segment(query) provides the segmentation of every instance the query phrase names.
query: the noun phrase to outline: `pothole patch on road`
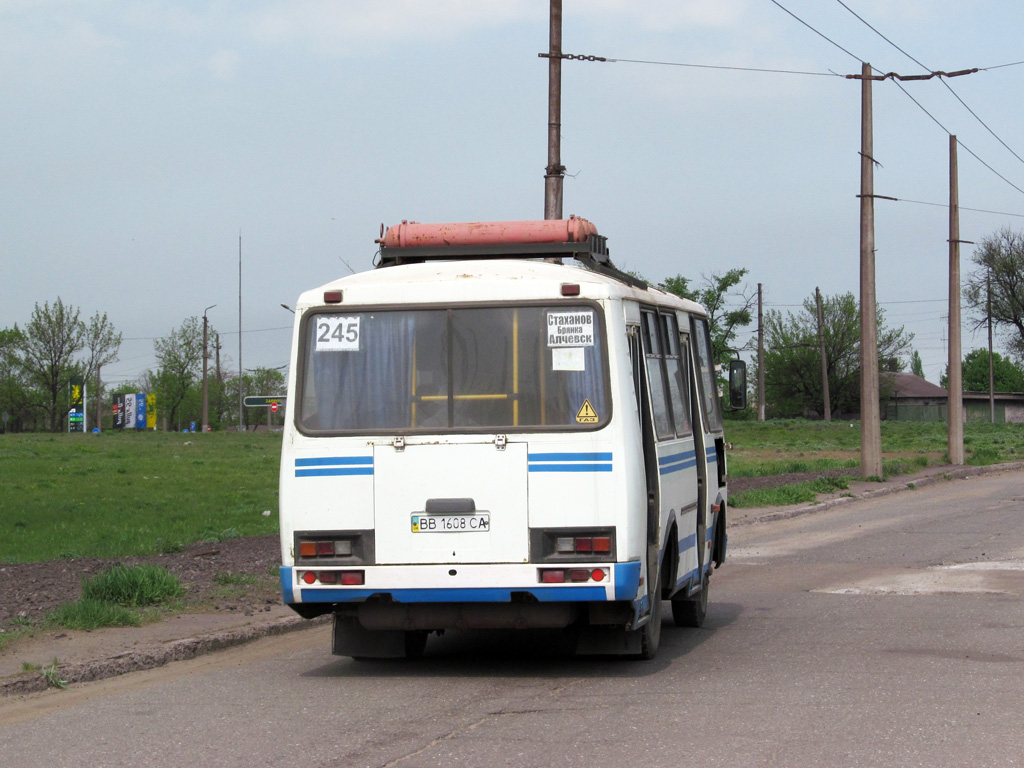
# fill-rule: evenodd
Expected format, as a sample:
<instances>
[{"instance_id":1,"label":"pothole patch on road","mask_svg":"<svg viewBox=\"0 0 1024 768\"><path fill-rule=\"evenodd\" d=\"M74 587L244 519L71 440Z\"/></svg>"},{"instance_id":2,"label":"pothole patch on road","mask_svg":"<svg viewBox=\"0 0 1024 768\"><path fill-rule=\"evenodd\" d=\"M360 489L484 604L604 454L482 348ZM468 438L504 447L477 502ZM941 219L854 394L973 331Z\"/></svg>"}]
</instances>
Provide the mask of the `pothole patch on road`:
<instances>
[{"instance_id":1,"label":"pothole patch on road","mask_svg":"<svg viewBox=\"0 0 1024 768\"><path fill-rule=\"evenodd\" d=\"M885 573L872 576L847 584L812 590L818 593L845 595L898 595L991 594L1016 595L1024 594L1024 560L1004 560L940 565L921 570Z\"/></svg>"}]
</instances>

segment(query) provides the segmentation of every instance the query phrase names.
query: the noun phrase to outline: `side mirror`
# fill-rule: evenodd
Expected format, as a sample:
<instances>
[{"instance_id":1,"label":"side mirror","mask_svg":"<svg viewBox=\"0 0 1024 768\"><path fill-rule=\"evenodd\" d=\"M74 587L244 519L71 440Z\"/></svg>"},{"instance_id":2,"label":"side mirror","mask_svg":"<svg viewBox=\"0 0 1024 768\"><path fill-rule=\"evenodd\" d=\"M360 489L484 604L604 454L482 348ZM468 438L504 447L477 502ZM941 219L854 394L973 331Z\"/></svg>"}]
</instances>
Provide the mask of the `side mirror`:
<instances>
[{"instance_id":1,"label":"side mirror","mask_svg":"<svg viewBox=\"0 0 1024 768\"><path fill-rule=\"evenodd\" d=\"M747 377L746 362L739 359L734 359L729 362L729 402L730 410L742 410L746 408L747 402Z\"/></svg>"}]
</instances>

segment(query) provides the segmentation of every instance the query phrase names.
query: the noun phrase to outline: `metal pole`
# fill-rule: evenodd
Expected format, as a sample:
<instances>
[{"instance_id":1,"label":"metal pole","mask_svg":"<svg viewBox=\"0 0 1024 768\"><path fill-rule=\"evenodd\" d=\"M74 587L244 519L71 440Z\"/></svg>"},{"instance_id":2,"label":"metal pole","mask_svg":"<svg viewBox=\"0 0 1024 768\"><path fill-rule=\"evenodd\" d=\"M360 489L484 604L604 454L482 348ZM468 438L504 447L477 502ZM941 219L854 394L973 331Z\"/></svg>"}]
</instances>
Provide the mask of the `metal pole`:
<instances>
[{"instance_id":1,"label":"metal pole","mask_svg":"<svg viewBox=\"0 0 1024 768\"><path fill-rule=\"evenodd\" d=\"M758 379L757 383L758 391L758 420L763 422L766 418L765 393L764 352L763 317L762 284L758 282Z\"/></svg>"},{"instance_id":2,"label":"metal pole","mask_svg":"<svg viewBox=\"0 0 1024 768\"><path fill-rule=\"evenodd\" d=\"M550 0L549 48L548 129L548 162L545 175L545 220L562 220L563 180L565 169L560 160L560 130L561 122L562 0Z\"/></svg>"},{"instance_id":3,"label":"metal pole","mask_svg":"<svg viewBox=\"0 0 1024 768\"><path fill-rule=\"evenodd\" d=\"M948 443L947 452L949 463L962 466L964 459L962 396L963 392L962 371L960 284L960 253L958 191L957 140L955 135L949 136L949 272L948 305L949 309L948 390Z\"/></svg>"},{"instance_id":4,"label":"metal pole","mask_svg":"<svg viewBox=\"0 0 1024 768\"><path fill-rule=\"evenodd\" d=\"M816 295L817 325L821 364L821 370L823 393L823 419L826 423L831 421L830 395L828 377L828 372L826 351L824 338L823 321L823 315L820 291L816 286L815 297Z\"/></svg>"},{"instance_id":5,"label":"metal pole","mask_svg":"<svg viewBox=\"0 0 1024 768\"><path fill-rule=\"evenodd\" d=\"M860 405L861 427L861 468L863 477L882 477L882 465L879 402L879 379L877 345L877 317L875 283L873 187L873 157L871 67L866 61L862 66L862 88L860 230L860 281L861 401Z\"/></svg>"}]
</instances>

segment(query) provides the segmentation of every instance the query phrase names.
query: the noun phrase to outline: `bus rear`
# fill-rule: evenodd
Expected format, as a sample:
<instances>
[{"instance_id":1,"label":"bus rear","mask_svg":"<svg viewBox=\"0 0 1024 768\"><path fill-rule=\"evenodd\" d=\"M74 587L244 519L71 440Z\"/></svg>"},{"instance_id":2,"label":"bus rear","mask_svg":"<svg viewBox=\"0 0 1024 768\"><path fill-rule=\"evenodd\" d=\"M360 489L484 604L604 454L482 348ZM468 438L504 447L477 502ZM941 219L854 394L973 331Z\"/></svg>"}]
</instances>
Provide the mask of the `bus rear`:
<instances>
[{"instance_id":1,"label":"bus rear","mask_svg":"<svg viewBox=\"0 0 1024 768\"><path fill-rule=\"evenodd\" d=\"M649 624L661 594L651 595L667 544L659 515L651 515L641 412L624 308L642 289L596 272L539 261L463 257L458 261L406 263L352 276L303 294L297 305L280 485L283 600L304 617L334 614L333 652L358 657L417 655L430 633L451 629L573 628L581 631L590 650L652 656ZM494 249L469 247L487 257Z\"/></svg>"}]
</instances>

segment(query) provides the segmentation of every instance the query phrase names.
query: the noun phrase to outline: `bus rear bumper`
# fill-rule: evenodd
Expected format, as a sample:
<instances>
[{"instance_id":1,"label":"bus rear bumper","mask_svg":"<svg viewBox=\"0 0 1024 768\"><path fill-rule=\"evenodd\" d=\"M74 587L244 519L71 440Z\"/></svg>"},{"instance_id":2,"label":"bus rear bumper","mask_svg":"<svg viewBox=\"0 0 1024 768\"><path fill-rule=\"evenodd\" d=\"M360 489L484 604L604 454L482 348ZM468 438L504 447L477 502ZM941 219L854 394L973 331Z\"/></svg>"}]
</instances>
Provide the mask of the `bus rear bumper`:
<instances>
[{"instance_id":1,"label":"bus rear bumper","mask_svg":"<svg viewBox=\"0 0 1024 768\"><path fill-rule=\"evenodd\" d=\"M519 604L635 601L639 594L641 569L639 561L621 563L572 564L572 571L604 572L600 580L591 579L585 582L547 583L542 572L552 569L537 564L368 566L360 568L362 584L348 586L322 583L321 577L326 572L328 581L338 579L332 572L354 571L350 568L339 569L318 568L309 576L310 569L282 565L280 573L283 600L287 605L329 604L337 606L370 602L382 604L395 603L410 604L515 603Z\"/></svg>"}]
</instances>

